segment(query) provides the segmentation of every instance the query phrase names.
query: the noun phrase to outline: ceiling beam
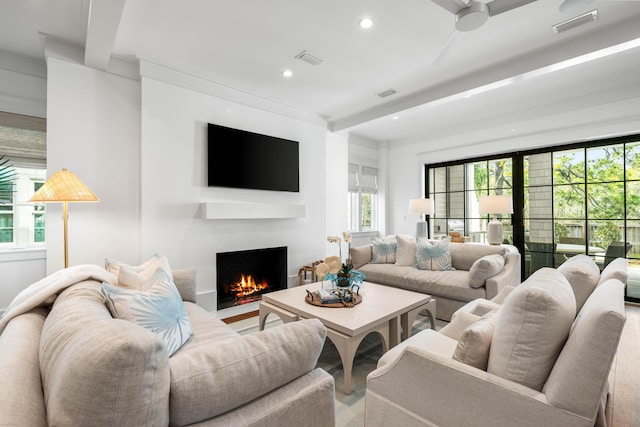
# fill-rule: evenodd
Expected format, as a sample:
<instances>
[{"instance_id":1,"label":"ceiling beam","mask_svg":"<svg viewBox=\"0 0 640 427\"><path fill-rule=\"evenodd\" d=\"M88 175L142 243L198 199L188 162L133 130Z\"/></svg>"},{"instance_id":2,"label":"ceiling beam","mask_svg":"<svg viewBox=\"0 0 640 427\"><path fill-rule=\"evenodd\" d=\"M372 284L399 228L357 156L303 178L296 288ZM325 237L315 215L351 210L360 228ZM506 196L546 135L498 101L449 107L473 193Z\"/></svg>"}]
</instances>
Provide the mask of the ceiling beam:
<instances>
[{"instance_id":1,"label":"ceiling beam","mask_svg":"<svg viewBox=\"0 0 640 427\"><path fill-rule=\"evenodd\" d=\"M102 70L106 70L108 66L111 55L111 51L119 27L120 21L124 7L125 0L91 0L90 5L85 46L85 55L84 62L87 66Z\"/></svg>"}]
</instances>

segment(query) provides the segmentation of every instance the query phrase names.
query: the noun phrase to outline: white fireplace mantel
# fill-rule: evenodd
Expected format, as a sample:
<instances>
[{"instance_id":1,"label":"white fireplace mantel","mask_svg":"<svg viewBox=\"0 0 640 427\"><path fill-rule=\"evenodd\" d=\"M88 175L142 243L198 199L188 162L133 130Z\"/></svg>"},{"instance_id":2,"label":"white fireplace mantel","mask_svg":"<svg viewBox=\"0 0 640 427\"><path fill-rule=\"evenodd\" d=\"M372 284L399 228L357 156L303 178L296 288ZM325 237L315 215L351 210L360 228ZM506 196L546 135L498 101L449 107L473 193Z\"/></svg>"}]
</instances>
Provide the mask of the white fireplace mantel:
<instances>
[{"instance_id":1,"label":"white fireplace mantel","mask_svg":"<svg viewBox=\"0 0 640 427\"><path fill-rule=\"evenodd\" d=\"M306 215L305 205L301 204L271 203L245 202L201 202L203 219L272 219L295 218L304 218Z\"/></svg>"}]
</instances>

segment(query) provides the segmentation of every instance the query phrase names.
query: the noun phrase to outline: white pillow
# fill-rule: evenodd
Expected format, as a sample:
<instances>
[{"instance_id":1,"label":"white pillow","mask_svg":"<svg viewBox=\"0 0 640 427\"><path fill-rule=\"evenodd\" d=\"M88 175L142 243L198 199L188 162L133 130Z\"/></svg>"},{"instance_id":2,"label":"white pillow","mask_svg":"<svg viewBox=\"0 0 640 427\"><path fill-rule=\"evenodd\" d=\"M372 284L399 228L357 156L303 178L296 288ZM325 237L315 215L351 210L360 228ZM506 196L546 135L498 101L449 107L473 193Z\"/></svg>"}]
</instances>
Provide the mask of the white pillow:
<instances>
[{"instance_id":1,"label":"white pillow","mask_svg":"<svg viewBox=\"0 0 640 427\"><path fill-rule=\"evenodd\" d=\"M495 276L503 270L505 262L504 257L498 254L484 256L475 261L469 271L468 277L469 279L469 286L473 288L479 288L485 285L486 279Z\"/></svg>"},{"instance_id":2,"label":"white pillow","mask_svg":"<svg viewBox=\"0 0 640 427\"><path fill-rule=\"evenodd\" d=\"M455 340L459 340L464 330L474 323L481 319L481 316L476 315L465 311L457 311L453 316L450 322L437 332Z\"/></svg>"},{"instance_id":3,"label":"white pillow","mask_svg":"<svg viewBox=\"0 0 640 427\"><path fill-rule=\"evenodd\" d=\"M148 279L159 268L164 269L170 276L173 281L172 270L167 259L165 256L161 257L156 253L141 264L137 266L133 266L107 258L105 258L105 268L117 276L116 286L128 289L140 289L144 281Z\"/></svg>"},{"instance_id":4,"label":"white pillow","mask_svg":"<svg viewBox=\"0 0 640 427\"><path fill-rule=\"evenodd\" d=\"M600 278L600 271L598 266L593 259L588 256L583 254L579 254L571 257L556 269L565 276L569 282L573 290L576 300L576 309L578 313L587 299L591 294L595 288Z\"/></svg>"},{"instance_id":5,"label":"white pillow","mask_svg":"<svg viewBox=\"0 0 640 427\"><path fill-rule=\"evenodd\" d=\"M396 235L397 245L396 256L396 260L395 264L401 266L415 266L416 262L416 255L417 245L416 241L413 237L405 235Z\"/></svg>"},{"instance_id":6,"label":"white pillow","mask_svg":"<svg viewBox=\"0 0 640 427\"><path fill-rule=\"evenodd\" d=\"M377 238L372 240L372 258L371 263L386 264L392 264L396 262L396 253L397 245L396 236L388 236L383 239Z\"/></svg>"},{"instance_id":7,"label":"white pillow","mask_svg":"<svg viewBox=\"0 0 640 427\"><path fill-rule=\"evenodd\" d=\"M497 320L501 310L500 308L482 317L481 319L473 323L465 329L460 337L455 351L453 355L454 359L466 364L486 371L489 357L491 344L495 329Z\"/></svg>"},{"instance_id":8,"label":"white pillow","mask_svg":"<svg viewBox=\"0 0 640 427\"><path fill-rule=\"evenodd\" d=\"M452 266L450 246L450 238L447 238L433 242L433 245L427 238L419 238L417 242L416 261L416 265L418 269L423 270L443 271L454 270Z\"/></svg>"},{"instance_id":9,"label":"white pillow","mask_svg":"<svg viewBox=\"0 0 640 427\"><path fill-rule=\"evenodd\" d=\"M142 285L140 290L125 289L104 282L101 289L107 300L107 305L113 317L130 321L139 325L159 335L165 343L169 356L173 355L191 336L192 329L186 309L178 291L173 282L169 273L159 267Z\"/></svg>"},{"instance_id":10,"label":"white pillow","mask_svg":"<svg viewBox=\"0 0 640 427\"><path fill-rule=\"evenodd\" d=\"M571 286L563 275L554 269L545 267L536 271L523 283L515 288L504 302L496 326L491 345L487 371L491 373L534 389L540 391L546 381L567 338L576 313L576 303Z\"/></svg>"}]
</instances>

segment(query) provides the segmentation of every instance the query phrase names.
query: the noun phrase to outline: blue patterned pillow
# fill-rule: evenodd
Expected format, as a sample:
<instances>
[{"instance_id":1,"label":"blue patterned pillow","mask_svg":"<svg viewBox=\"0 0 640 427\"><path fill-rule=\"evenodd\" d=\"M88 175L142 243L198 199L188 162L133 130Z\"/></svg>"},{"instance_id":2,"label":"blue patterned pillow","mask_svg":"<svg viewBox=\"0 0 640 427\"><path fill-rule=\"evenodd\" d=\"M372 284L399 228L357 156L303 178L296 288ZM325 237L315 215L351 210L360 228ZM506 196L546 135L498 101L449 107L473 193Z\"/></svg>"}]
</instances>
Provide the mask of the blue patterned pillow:
<instances>
[{"instance_id":1,"label":"blue patterned pillow","mask_svg":"<svg viewBox=\"0 0 640 427\"><path fill-rule=\"evenodd\" d=\"M450 247L450 239L448 238L431 243L425 238L419 238L417 244L417 250L416 254L417 264L417 268L423 270L443 271L450 270L456 270L452 267L452 263Z\"/></svg>"},{"instance_id":2,"label":"blue patterned pillow","mask_svg":"<svg viewBox=\"0 0 640 427\"><path fill-rule=\"evenodd\" d=\"M162 339L170 356L178 350L191 336L192 328L184 304L176 287L171 278L170 274L159 267L142 285L141 290L124 289L105 282L102 285L102 290L107 300L107 305L113 317L130 321L139 325L159 335Z\"/></svg>"},{"instance_id":3,"label":"blue patterned pillow","mask_svg":"<svg viewBox=\"0 0 640 427\"><path fill-rule=\"evenodd\" d=\"M371 263L375 263L379 264L390 263L392 264L396 262L396 258L397 242L395 235L393 236L388 236L383 239L377 238L372 241L372 258Z\"/></svg>"}]
</instances>

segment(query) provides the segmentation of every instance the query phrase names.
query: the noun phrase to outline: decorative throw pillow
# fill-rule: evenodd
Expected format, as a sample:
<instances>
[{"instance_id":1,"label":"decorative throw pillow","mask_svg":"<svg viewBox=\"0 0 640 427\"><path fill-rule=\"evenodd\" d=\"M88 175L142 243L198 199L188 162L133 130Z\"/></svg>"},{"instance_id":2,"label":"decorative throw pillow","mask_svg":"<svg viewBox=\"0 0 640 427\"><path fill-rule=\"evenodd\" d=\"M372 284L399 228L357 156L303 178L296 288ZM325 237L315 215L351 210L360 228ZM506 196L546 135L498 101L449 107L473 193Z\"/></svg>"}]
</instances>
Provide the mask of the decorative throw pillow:
<instances>
[{"instance_id":1,"label":"decorative throw pillow","mask_svg":"<svg viewBox=\"0 0 640 427\"><path fill-rule=\"evenodd\" d=\"M397 242L395 236L388 236L383 239L377 238L372 241L372 259L371 263L383 264L388 263L392 264L396 262L396 256Z\"/></svg>"},{"instance_id":2,"label":"decorative throw pillow","mask_svg":"<svg viewBox=\"0 0 640 427\"><path fill-rule=\"evenodd\" d=\"M481 316L476 315L465 311L459 311L455 313L450 322L437 332L441 333L440 334L456 340L459 340L465 330L471 325L481 319Z\"/></svg>"},{"instance_id":3,"label":"decorative throw pillow","mask_svg":"<svg viewBox=\"0 0 640 427\"><path fill-rule=\"evenodd\" d=\"M555 269L546 267L538 270L512 292L502 306L501 313L497 321L491 345L487 372L524 385L535 390L541 391L565 343L575 317L576 301L571 287L566 278Z\"/></svg>"},{"instance_id":4,"label":"decorative throw pillow","mask_svg":"<svg viewBox=\"0 0 640 427\"><path fill-rule=\"evenodd\" d=\"M501 310L500 308L484 316L479 320L473 323L463 331L460 337L455 351L453 355L454 359L466 364L486 371L490 352L491 342L493 337L498 316Z\"/></svg>"},{"instance_id":5,"label":"decorative throw pillow","mask_svg":"<svg viewBox=\"0 0 640 427\"><path fill-rule=\"evenodd\" d=\"M579 254L571 257L557 268L558 272L562 273L569 282L573 290L576 300L576 309L578 313L587 299L595 288L600 277L600 271L598 266L593 259L588 256L583 254Z\"/></svg>"},{"instance_id":6,"label":"decorative throw pillow","mask_svg":"<svg viewBox=\"0 0 640 427\"><path fill-rule=\"evenodd\" d=\"M103 282L102 290L107 300L107 305L113 317L130 321L139 325L159 335L165 344L170 357L191 337L192 329L186 309L178 291L173 283L170 274L160 267L142 285L140 290L125 289Z\"/></svg>"},{"instance_id":7,"label":"decorative throw pillow","mask_svg":"<svg viewBox=\"0 0 640 427\"><path fill-rule=\"evenodd\" d=\"M452 266L450 246L450 239L446 238L432 243L426 238L421 238L417 240L416 262L417 268L421 270L427 270L440 271L455 270Z\"/></svg>"},{"instance_id":8,"label":"decorative throw pillow","mask_svg":"<svg viewBox=\"0 0 640 427\"><path fill-rule=\"evenodd\" d=\"M469 286L473 288L478 288L484 286L486 279L496 275L504 268L505 261L503 256L498 254L484 256L475 261L469 271L468 277L469 279Z\"/></svg>"},{"instance_id":9,"label":"decorative throw pillow","mask_svg":"<svg viewBox=\"0 0 640 427\"><path fill-rule=\"evenodd\" d=\"M405 235L396 235L397 244L396 259L395 264L401 266L414 266L416 263L416 255L417 245L416 241L413 237Z\"/></svg>"},{"instance_id":10,"label":"decorative throw pillow","mask_svg":"<svg viewBox=\"0 0 640 427\"><path fill-rule=\"evenodd\" d=\"M130 289L140 289L144 281L149 278L159 268L163 268L170 276L173 281L172 271L167 258L156 253L141 264L136 266L132 266L125 263L107 258L105 258L105 268L117 276L117 280L116 285L123 288Z\"/></svg>"}]
</instances>

